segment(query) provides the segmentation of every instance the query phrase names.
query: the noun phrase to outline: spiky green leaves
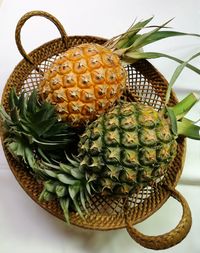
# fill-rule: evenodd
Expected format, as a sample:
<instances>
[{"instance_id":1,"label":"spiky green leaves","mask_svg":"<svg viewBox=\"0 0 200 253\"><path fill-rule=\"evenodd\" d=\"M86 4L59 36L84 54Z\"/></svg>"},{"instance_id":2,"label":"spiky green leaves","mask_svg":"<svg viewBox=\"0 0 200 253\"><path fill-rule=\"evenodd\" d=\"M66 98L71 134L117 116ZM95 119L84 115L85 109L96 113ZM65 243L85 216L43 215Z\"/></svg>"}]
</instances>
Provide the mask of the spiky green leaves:
<instances>
[{"instance_id":1,"label":"spiky green leaves","mask_svg":"<svg viewBox=\"0 0 200 253\"><path fill-rule=\"evenodd\" d=\"M10 127L21 135L23 135L28 140L30 144L34 142L44 149L51 149L56 147L58 148L62 148L72 141L72 136L75 136L75 134L69 126L59 121L55 111L55 107L49 103L45 102L41 103L38 101L36 89L31 94L28 98L23 92L18 98L15 91L11 90L9 98L10 112L11 122Z\"/></svg>"},{"instance_id":2,"label":"spiky green leaves","mask_svg":"<svg viewBox=\"0 0 200 253\"><path fill-rule=\"evenodd\" d=\"M116 54L118 54L125 63L133 63L140 59L152 59L156 58L163 57L173 60L180 63L183 63L183 61L177 58L163 53L157 52L144 52L143 47L150 44L160 40L172 37L181 36L193 36L200 37L200 34L195 34L179 32L175 31L167 30L167 25L171 20L168 21L161 25L157 26L149 26L150 21L154 18L149 18L149 19L135 23L126 32L119 36L117 36L108 41L105 45L109 48L114 50ZM187 62L186 66L200 75L200 70ZM148 30L152 28L153 29L144 33L139 33L144 29Z\"/></svg>"},{"instance_id":3,"label":"spiky green leaves","mask_svg":"<svg viewBox=\"0 0 200 253\"><path fill-rule=\"evenodd\" d=\"M92 180L86 180L86 176L84 172L80 168L80 161L74 157L72 159L68 158L69 163L67 164L60 163L59 165L46 164L47 168L42 171L43 175L48 179L44 183L44 189L40 196L40 200L49 200L53 198L57 198L58 199L64 214L66 220L69 224L69 214L70 208L76 210L83 219L84 217L83 212L87 212L86 203L89 202L90 195L92 194Z\"/></svg>"},{"instance_id":4,"label":"spiky green leaves","mask_svg":"<svg viewBox=\"0 0 200 253\"><path fill-rule=\"evenodd\" d=\"M25 155L25 150L29 149L34 150L42 156L47 159L61 158L64 154L64 149L67 150L68 145L73 143L74 146L78 141L78 136L75 131L65 123L59 121L54 106L46 102L41 103L38 101L37 94L36 90L33 91L30 96L27 96L23 93L18 97L14 89L12 89L9 95L9 115L1 105L0 110L0 116L2 120L5 131L6 136L4 140L7 146L13 155L19 156L19 150L21 148L20 155L26 162L27 158Z\"/></svg>"},{"instance_id":5,"label":"spiky green leaves","mask_svg":"<svg viewBox=\"0 0 200 253\"><path fill-rule=\"evenodd\" d=\"M176 105L172 107L168 107L164 108L166 116L169 118L171 125L171 129L174 135L179 136L177 135L181 135L189 138L194 139L200 140L200 126L196 124L198 124L200 120L194 121L191 120L186 118L185 116L193 107L200 99L198 95L194 93L191 93L188 95L177 104Z\"/></svg>"}]
</instances>

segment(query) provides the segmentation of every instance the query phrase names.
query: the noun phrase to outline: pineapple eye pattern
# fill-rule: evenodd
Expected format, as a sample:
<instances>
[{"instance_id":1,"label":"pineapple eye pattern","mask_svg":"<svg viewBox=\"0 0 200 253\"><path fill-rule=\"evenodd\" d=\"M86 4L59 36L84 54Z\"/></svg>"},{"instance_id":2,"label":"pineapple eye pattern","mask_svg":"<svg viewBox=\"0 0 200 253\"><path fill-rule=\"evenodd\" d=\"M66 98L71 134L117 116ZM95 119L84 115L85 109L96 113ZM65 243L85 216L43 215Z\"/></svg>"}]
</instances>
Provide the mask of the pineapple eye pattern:
<instances>
[{"instance_id":1,"label":"pineapple eye pattern","mask_svg":"<svg viewBox=\"0 0 200 253\"><path fill-rule=\"evenodd\" d=\"M53 104L66 102L65 103L68 109L68 114L64 115L63 111L61 117L73 125L81 125L93 119L101 114L106 112L121 96L126 83L126 70L122 67L118 56L116 55L110 50L99 45L83 44L69 50L61 55L50 68L43 82L39 87L41 98L45 100L48 96L48 101ZM71 105L71 101L81 102L82 106L79 110L70 109ZM63 89L67 90L63 93ZM68 89L72 89L69 93Z\"/></svg>"},{"instance_id":2,"label":"pineapple eye pattern","mask_svg":"<svg viewBox=\"0 0 200 253\"><path fill-rule=\"evenodd\" d=\"M172 161L176 154L176 143L175 138L171 132L171 138L166 141L166 139L162 140L158 138L158 132L166 132L166 126L158 112L152 113L151 107L144 105L139 106L137 103L122 102L108 113L104 114L91 124L88 126L87 137L85 134L83 143L87 143L87 151L85 150L84 145L81 146L80 153L80 158L85 160L85 156L89 156L91 159L91 163L88 159L87 173L91 174L95 173L98 177L102 179L102 174L109 176L109 183L112 182L110 194L120 191L121 194L126 194L128 189L130 191L139 185L145 185L156 178L163 175L161 172L165 173L170 162ZM106 189L106 195L109 192L107 182L105 186L105 180L101 180L101 189ZM126 187L119 188L118 181L125 183ZM92 166L94 160L97 168L98 166L98 172ZM150 124L152 119L154 121L154 125ZM116 168L112 173L110 168Z\"/></svg>"}]
</instances>

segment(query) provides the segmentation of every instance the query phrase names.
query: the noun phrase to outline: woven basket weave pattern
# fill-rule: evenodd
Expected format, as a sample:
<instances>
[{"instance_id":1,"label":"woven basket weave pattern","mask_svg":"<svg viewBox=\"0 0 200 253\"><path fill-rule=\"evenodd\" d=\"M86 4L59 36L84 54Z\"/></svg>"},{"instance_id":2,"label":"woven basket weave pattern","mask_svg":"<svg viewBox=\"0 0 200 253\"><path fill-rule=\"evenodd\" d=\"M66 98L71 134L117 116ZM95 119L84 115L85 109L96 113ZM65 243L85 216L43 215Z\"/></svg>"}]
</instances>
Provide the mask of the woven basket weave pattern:
<instances>
[{"instance_id":1,"label":"woven basket weave pattern","mask_svg":"<svg viewBox=\"0 0 200 253\"><path fill-rule=\"evenodd\" d=\"M69 48L82 43L90 42L102 44L107 40L101 38L89 36L70 36L64 39L62 38L53 40L39 47L27 55L28 60L24 58L14 69L5 86L2 99L2 103L7 110L8 108L8 95L11 89L15 87L18 93L24 92L28 94L35 88L37 89L38 85L43 77L43 73L49 68L58 55ZM172 188L175 187L182 172L185 153L185 140L179 137L177 155L164 178L154 187L149 186L134 194L128 200L127 211L129 224L132 225L142 221L151 215L162 206L172 193L161 185L167 185ZM143 103L147 103L158 110L162 107L164 100L167 87L167 83L164 77L146 60L141 60L134 64L127 66L128 75L127 90L129 90L125 99L137 101ZM84 221L78 214L72 212L70 215L70 220L72 224L86 228L104 230L116 229L126 227L126 223L124 215L124 198L118 198L104 197L96 195L91 200L91 204L88 208L89 213ZM5 154L11 169L17 180L30 197L42 207L55 216L64 220L62 211L57 201L44 202L38 203L38 197L42 190L42 184L36 181L33 176L22 163L17 162L4 147ZM170 105L176 104L177 100L173 93L170 99Z\"/></svg>"},{"instance_id":2,"label":"woven basket weave pattern","mask_svg":"<svg viewBox=\"0 0 200 253\"><path fill-rule=\"evenodd\" d=\"M65 43L60 39L49 42L35 50L29 55L35 65L32 64L24 60L16 67L13 73L10 77L4 90L3 101L5 108L8 108L8 95L12 87L16 87L18 92L22 92L30 93L33 89L37 87L43 77L41 73L46 71L50 67L52 63L58 56L62 52L66 50ZM137 101L150 104L159 110L161 108L165 94L167 84L165 80L149 62L143 60L133 66L129 65L127 68L128 74L128 87L131 92L129 99L133 99ZM92 201L93 204L91 208L92 216L88 216L85 221L75 214L71 213L71 222L77 225L97 229L110 229L124 227L125 225L123 214L123 199L118 199L114 200L109 198L96 196ZM169 193L161 188L154 188L149 187L144 189L135 196L129 199L132 204L133 210L131 214L133 223L139 222L147 217L157 210L169 196ZM21 164L16 167L16 161L12 161L11 167L18 180L29 194L33 196L36 201L42 188L32 177L26 170L21 170ZM181 172L179 168L182 168L182 156L184 148L183 140L180 140L178 147L178 154L167 174L164 179L168 184L168 185L175 186ZM71 47L83 43L90 42L102 44L106 40L88 36L88 37L75 36L73 37L68 37L68 46ZM50 202L46 203L42 203L42 205L55 215L61 218L63 218L59 205L55 202ZM170 102L173 104L176 103L176 98L172 97ZM9 160L11 160L11 156L7 153ZM40 73L35 69L39 67ZM137 211L140 206L141 212Z\"/></svg>"}]
</instances>

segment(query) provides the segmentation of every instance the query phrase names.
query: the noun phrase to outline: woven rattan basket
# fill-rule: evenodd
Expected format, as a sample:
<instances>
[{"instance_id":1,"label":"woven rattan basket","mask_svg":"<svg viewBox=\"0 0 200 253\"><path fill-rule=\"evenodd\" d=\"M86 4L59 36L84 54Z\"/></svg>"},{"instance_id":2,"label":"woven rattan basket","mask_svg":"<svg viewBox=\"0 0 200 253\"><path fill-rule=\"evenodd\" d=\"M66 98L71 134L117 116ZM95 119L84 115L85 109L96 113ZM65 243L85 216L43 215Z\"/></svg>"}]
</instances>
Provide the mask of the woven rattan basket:
<instances>
[{"instance_id":1,"label":"woven rattan basket","mask_svg":"<svg viewBox=\"0 0 200 253\"><path fill-rule=\"evenodd\" d=\"M84 220L76 214L72 212L69 217L72 224L85 228L100 230L109 230L122 228L126 228L129 233L137 242L146 247L154 249L162 249L170 247L180 242L186 236L190 229L191 225L191 217L190 210L186 201L175 189L182 171L185 152L185 140L179 137L178 142L178 151L175 159L162 181L154 187L150 186L134 194L125 202L120 198L114 198L98 196L92 197L92 204L89 208L89 213ZM18 48L24 59L15 68L9 78L5 86L2 98L2 104L7 110L8 106L8 95L12 87L16 87L18 93L25 92L29 94L33 89L37 87L42 77L44 71L46 71L59 54L67 49L80 43L91 42L102 44L106 41L105 39L91 36L67 36L63 27L57 19L48 13L40 11L34 11L26 14L19 20L16 29L16 41ZM128 74L128 85L131 92L127 97L127 99L149 104L159 110L162 106L167 86L167 83L163 76L146 60L140 60L136 64L127 66ZM143 221L159 209L166 201L171 196L180 202L183 208L183 215L177 227L168 233L163 235L155 236L146 236L135 229L133 225ZM56 25L60 32L61 38L53 40L41 46L28 54L24 50L22 46L20 37L22 25L32 16L42 16L50 20ZM4 151L11 170L19 183L29 196L42 207L55 216L64 220L61 208L56 201L45 202L39 203L38 198L43 186L36 181L23 164L16 162L4 146ZM175 95L173 93L170 100L171 106L177 102Z\"/></svg>"}]
</instances>

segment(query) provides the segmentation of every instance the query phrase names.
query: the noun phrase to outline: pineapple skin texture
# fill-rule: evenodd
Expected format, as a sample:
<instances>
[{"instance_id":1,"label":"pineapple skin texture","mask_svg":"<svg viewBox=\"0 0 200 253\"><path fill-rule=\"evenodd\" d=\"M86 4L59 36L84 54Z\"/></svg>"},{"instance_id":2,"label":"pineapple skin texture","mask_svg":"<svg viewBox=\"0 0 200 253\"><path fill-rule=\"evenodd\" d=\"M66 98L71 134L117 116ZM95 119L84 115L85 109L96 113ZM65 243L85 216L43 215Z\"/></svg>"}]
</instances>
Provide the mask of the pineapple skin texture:
<instances>
[{"instance_id":1,"label":"pineapple skin texture","mask_svg":"<svg viewBox=\"0 0 200 253\"><path fill-rule=\"evenodd\" d=\"M95 178L93 184L96 191L104 195L123 195L128 194L140 189L145 186L152 185L165 174L168 168L176 155L177 145L176 139L171 130L169 120L149 106L132 102L123 102L116 106L113 110L108 113L103 115L89 125L86 131L81 137L79 145L79 157L81 161L80 166L85 171L89 178Z\"/></svg>"},{"instance_id":2,"label":"pineapple skin texture","mask_svg":"<svg viewBox=\"0 0 200 253\"><path fill-rule=\"evenodd\" d=\"M121 96L126 84L126 78L127 76L126 71L123 67L118 56L109 49L106 48L97 44L92 44L88 43L86 44L82 44L72 48L61 54L59 57L45 74L43 79L39 86L39 92L42 99L47 101L56 106L57 113L62 120L67 122L74 126L82 125L82 123L90 122L108 110Z\"/></svg>"}]
</instances>

